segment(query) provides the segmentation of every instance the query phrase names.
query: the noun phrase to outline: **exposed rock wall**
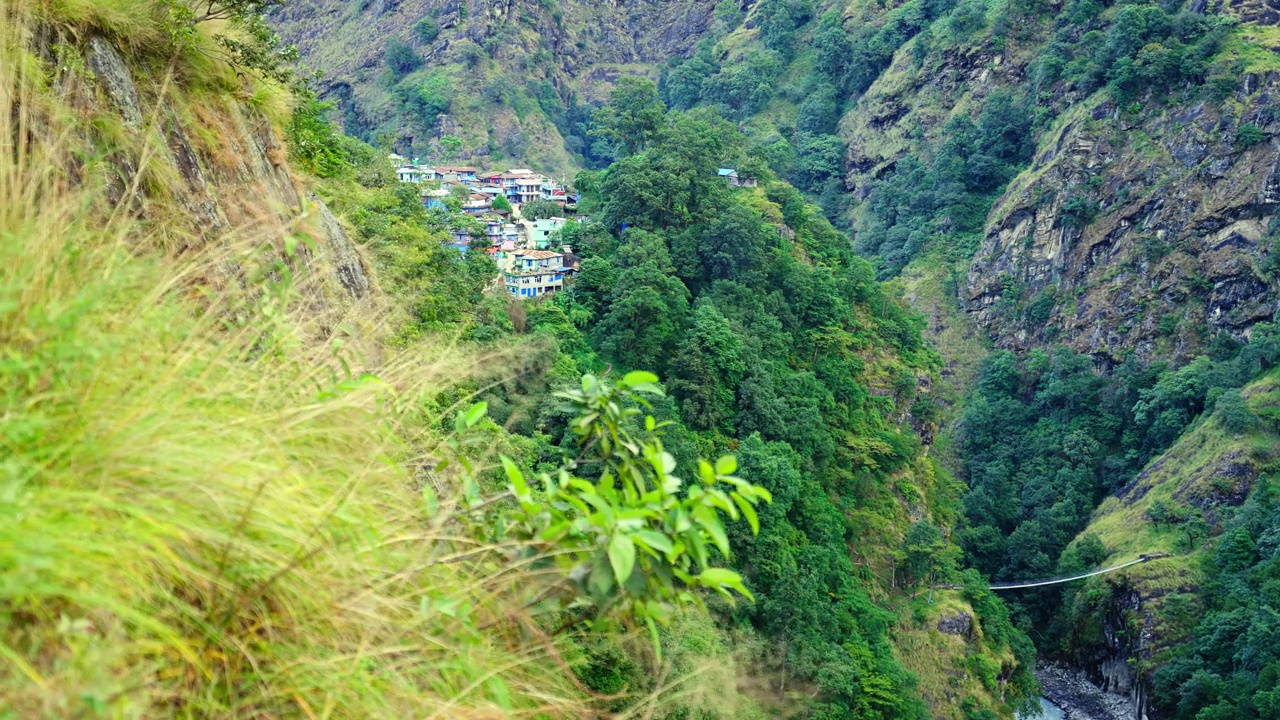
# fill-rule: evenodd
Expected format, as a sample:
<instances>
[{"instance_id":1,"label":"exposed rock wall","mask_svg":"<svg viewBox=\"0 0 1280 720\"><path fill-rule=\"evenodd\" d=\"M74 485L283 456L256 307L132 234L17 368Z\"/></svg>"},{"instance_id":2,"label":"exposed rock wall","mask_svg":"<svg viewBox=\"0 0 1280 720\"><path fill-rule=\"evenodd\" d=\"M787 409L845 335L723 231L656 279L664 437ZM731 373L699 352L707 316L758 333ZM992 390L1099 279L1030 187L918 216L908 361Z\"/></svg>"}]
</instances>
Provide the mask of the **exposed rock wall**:
<instances>
[{"instance_id":1,"label":"exposed rock wall","mask_svg":"<svg viewBox=\"0 0 1280 720\"><path fill-rule=\"evenodd\" d=\"M1045 697L1062 709L1066 720L1150 720L1144 712L1137 710L1125 695L1110 691L1098 685L1074 669L1056 665L1049 665L1037 668L1036 675Z\"/></svg>"},{"instance_id":2,"label":"exposed rock wall","mask_svg":"<svg viewBox=\"0 0 1280 720\"><path fill-rule=\"evenodd\" d=\"M124 203L138 220L156 228L155 233L171 251L188 252L219 241L229 232L284 248L288 237L302 233L315 238L315 250L304 249L302 259L311 274L303 279L305 308L321 328L352 303L369 296L371 285L367 264L334 215L319 200L305 198L286 161L286 149L275 127L265 116L237 102L188 98L179 90L161 91L165 84L133 72L126 56L102 36L91 36L81 46L86 73L65 66L56 81L70 103L85 113L117 118L128 137L87 136L91 154L100 153L106 160L107 196L113 207ZM242 273L234 262L219 261L210 278L215 284L240 280ZM55 46L76 47L72 38L45 37L37 41L37 50L52 62Z\"/></svg>"},{"instance_id":3,"label":"exposed rock wall","mask_svg":"<svg viewBox=\"0 0 1280 720\"><path fill-rule=\"evenodd\" d=\"M985 239L970 268L963 303L1003 346L1024 349L1057 340L1098 358L1105 367L1131 353L1145 361L1187 353L1220 331L1246 340L1254 323L1273 320L1280 300L1273 264L1274 221L1280 202L1280 116L1274 109L1280 78L1273 75L1247 77L1233 101L1216 107L1201 101L1135 116L1108 100L1070 119L1040 149L1031 168L1014 182L992 212ZM1251 146L1242 143L1240 129L1247 124L1262 130L1263 140Z\"/></svg>"},{"instance_id":4,"label":"exposed rock wall","mask_svg":"<svg viewBox=\"0 0 1280 720\"><path fill-rule=\"evenodd\" d=\"M560 129L540 110L546 82L565 104L603 101L616 78L624 74L656 74L656 67L674 56L688 54L712 22L715 0L452 0L411 0L353 3L346 0L313 0L307 3L287 4L272 15L272 22L286 40L297 45L306 63L325 72L320 84L323 96L335 102L346 131L369 140L382 133L393 136L399 153L487 165L491 156L499 154L559 175L575 170ZM448 73L455 101L449 109L456 126L449 134L462 140L462 150L445 152L437 141L446 131L388 93L384 53L389 39L409 44L429 69ZM423 18L431 18L441 31L433 41L423 41L414 28ZM535 88L525 94L540 100L528 100L519 113L510 95L518 89Z\"/></svg>"}]
</instances>

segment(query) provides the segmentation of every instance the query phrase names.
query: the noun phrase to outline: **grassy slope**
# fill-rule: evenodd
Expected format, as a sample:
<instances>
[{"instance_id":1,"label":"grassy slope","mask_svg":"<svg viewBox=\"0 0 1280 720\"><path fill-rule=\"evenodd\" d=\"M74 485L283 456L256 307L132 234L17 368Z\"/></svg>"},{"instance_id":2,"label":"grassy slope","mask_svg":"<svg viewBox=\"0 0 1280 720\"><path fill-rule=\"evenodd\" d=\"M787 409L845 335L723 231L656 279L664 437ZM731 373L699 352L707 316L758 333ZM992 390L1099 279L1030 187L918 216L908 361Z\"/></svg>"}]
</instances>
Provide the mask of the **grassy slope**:
<instances>
[{"instance_id":1,"label":"grassy slope","mask_svg":"<svg viewBox=\"0 0 1280 720\"><path fill-rule=\"evenodd\" d=\"M1142 564L1090 580L1082 592L1095 592L1118 586L1133 587L1143 598L1143 611L1151 614L1143 621L1157 630L1147 648L1159 663L1161 649L1179 644L1190 627L1165 617L1165 598L1175 594L1194 593L1202 579L1201 562L1212 551L1213 540L1197 539L1194 548L1188 551L1187 539L1178 525L1157 525L1146 514L1155 501L1201 507L1211 526L1218 524L1247 493L1257 474L1274 471L1280 452L1280 439L1273 429L1263 427L1239 436L1226 432L1219 419L1212 417L1198 421L1167 451L1155 460L1128 486L1099 506L1082 535L1097 534L1109 554L1104 564L1121 563L1149 553L1170 553L1173 557ZM1242 390L1252 411L1280 408L1280 374L1272 372Z\"/></svg>"},{"instance_id":2,"label":"grassy slope","mask_svg":"<svg viewBox=\"0 0 1280 720\"><path fill-rule=\"evenodd\" d=\"M946 261L935 253L912 262L896 281L903 298L926 317L925 335L945 362L930 390L931 400L939 406L939 426L928 452L947 471L956 472L959 462L953 436L966 394L976 379L980 363L989 350L987 338L958 306L954 278L963 276L964 268ZM930 604L925 596L913 599L900 613L902 620L894 633L895 648L902 663L920 678L919 690L938 717L963 718L957 699L967 696L994 699L996 688L985 687L978 673L973 672L978 657L1005 667L1015 661L1007 647L984 640L980 622L976 622L972 638L939 632L938 620L964 613L974 618L975 612L958 591L938 591Z\"/></svg>"},{"instance_id":3,"label":"grassy slope","mask_svg":"<svg viewBox=\"0 0 1280 720\"><path fill-rule=\"evenodd\" d=\"M188 192L154 125L115 134L107 157L83 129L111 114L65 74L53 93L45 61L24 51L31 26L10 2L0 2L0 323L0 443L0 688L0 717L482 717L535 708L554 715L574 714L580 706L552 647L518 632L519 572L503 572L485 552L476 563L451 562L447 511L428 517L408 469L442 437L422 420L449 410L420 404L423 393L469 371L465 360L444 360L443 349L415 347L400 361L345 357L356 368L376 371L381 380L357 380L335 361L336 346L317 340L313 319L328 284L297 264L294 284L281 282L283 229L263 196L242 196L243 222L200 238L180 201ZM148 70L169 57L148 4L131 2L52 2L39 8L69 43L94 31L135 41L122 44L145 98L165 97L179 117L196 118L191 135L234 144L244 87L223 67L178 59L171 85ZM107 194L129 160L135 169L122 178L138 192L134 208L117 207ZM376 307L346 309L345 325L377 329ZM463 611L432 612L444 602ZM67 168L85 172L69 184ZM27 137L16 156L11 142Z\"/></svg>"},{"instance_id":4,"label":"grassy slope","mask_svg":"<svg viewBox=\"0 0 1280 720\"><path fill-rule=\"evenodd\" d=\"M986 685L974 668L980 663L989 663L1003 671L1017 662L1006 646L986 641L980 622L974 621L971 636L943 633L938 628L938 620L965 615L974 618L973 608L957 591L937 591L929 604L927 596L921 596L911 601L901 623L894 631L894 644L899 660L919 678L918 689L936 717L961 720L966 717L959 706L962 697L982 698L994 702L999 696L999 685Z\"/></svg>"}]
</instances>

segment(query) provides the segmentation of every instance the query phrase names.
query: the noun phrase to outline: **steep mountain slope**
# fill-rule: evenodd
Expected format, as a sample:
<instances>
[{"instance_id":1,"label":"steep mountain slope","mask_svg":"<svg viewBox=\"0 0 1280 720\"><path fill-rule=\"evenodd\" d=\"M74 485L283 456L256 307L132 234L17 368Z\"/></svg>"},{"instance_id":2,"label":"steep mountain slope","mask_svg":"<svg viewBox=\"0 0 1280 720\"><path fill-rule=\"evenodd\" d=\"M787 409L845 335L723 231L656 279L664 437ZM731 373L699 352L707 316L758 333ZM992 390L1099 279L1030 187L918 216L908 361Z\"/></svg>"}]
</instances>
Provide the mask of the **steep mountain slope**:
<instances>
[{"instance_id":1,"label":"steep mountain slope","mask_svg":"<svg viewBox=\"0 0 1280 720\"><path fill-rule=\"evenodd\" d=\"M1264 355L1277 307L1273 268L1278 160L1272 104L1277 82L1276 14L1259 3L1209 8L1165 4L1167 12L1090 3L991 5L961 21L961 8L905 45L842 121L856 241L892 274L905 266L910 297L932 303L930 330L952 349L973 325L1019 355L988 357L965 403L956 462L973 489L965 501L968 526L960 532L971 559L994 575L1015 578L1079 570L1158 551L1175 555L1066 592L1029 591L1008 596L1044 651L1127 697L1127 712L1156 717L1269 717L1274 658L1257 650L1279 599L1268 579L1275 563L1265 536L1274 522L1268 492L1249 493L1272 468L1276 438L1267 422L1224 430L1222 417L1248 417L1233 391L1269 360L1217 375L1210 360L1231 364L1242 342ZM920 291L921 278L952 287L967 319L937 310L936 293ZM1268 415L1273 380L1262 380L1242 392L1251 411ZM1058 555L1100 500L1101 506L1083 535ZM1011 508L1022 518L991 532ZM1053 624L1043 613L1061 604L1063 613ZM1171 56L1191 72L1169 74Z\"/></svg>"},{"instance_id":2,"label":"steep mountain slope","mask_svg":"<svg viewBox=\"0 0 1280 720\"><path fill-rule=\"evenodd\" d=\"M848 189L868 202L855 205L856 237L865 248L883 256L889 269L900 267L927 246L941 246L967 273L961 303L1001 346L1023 350L1060 341L1110 367L1132 354L1143 361L1188 358L1220 331L1243 341L1254 323L1270 319L1275 312L1271 251L1279 153L1273 140L1277 127L1270 107L1280 63L1273 27L1247 24L1235 28L1233 16L1160 15L1144 21L1171 28L1135 30L1124 24L1140 15L1087 3L1030 8L994 7L962 24L959 10L912 39L845 117L841 131L848 144ZM1025 136L1036 148L1015 159L1008 187L973 179L984 149L948 149L961 115L981 122L983 109L1002 101L1009 92L1026 104L1008 108L1026 116ZM1200 74L1179 79L1150 76L1142 88L1123 77L1080 54L1085 47L1103 57L1125 42L1142 64L1141 52L1199 52ZM898 210L876 190L891 189L897 177L945 194L940 160L958 155L961 197L941 201L933 218ZM1269 22L1267 12L1241 5L1239 20ZM1063 11L1052 24L1047 10Z\"/></svg>"},{"instance_id":3,"label":"steep mountain slope","mask_svg":"<svg viewBox=\"0 0 1280 720\"><path fill-rule=\"evenodd\" d=\"M1045 141L1026 176L1017 178L996 206L970 272L965 305L1007 345L1024 348L1056 339L1109 364L1132 354L1147 363L1157 358L1181 359L1221 331L1243 341L1255 323L1273 319L1277 308L1274 263L1275 216L1280 197L1280 156L1273 139L1280 128L1271 108L1279 74L1246 67L1237 89L1221 105L1204 100L1135 112L1107 100L1062 123ZM1073 220L1072 202L1096 217L1086 224Z\"/></svg>"},{"instance_id":4,"label":"steep mountain slope","mask_svg":"<svg viewBox=\"0 0 1280 720\"><path fill-rule=\"evenodd\" d=\"M684 55L711 24L713 3L708 0L672 0L592 3L577 0L449 2L418 0L371 2L360 0L321 0L283 6L271 19L287 41L297 44L306 62L324 72L322 95L338 103L345 131L371 141L385 136L403 154L458 160L488 166L528 164L558 174L567 174L582 163L581 153L587 150L580 105L602 103L619 74L644 73L673 56ZM398 42L408 46L411 57L402 75L387 66L387 49ZM445 135L461 139L461 149L453 154L438 143Z\"/></svg>"},{"instance_id":5,"label":"steep mountain slope","mask_svg":"<svg viewBox=\"0 0 1280 720\"><path fill-rule=\"evenodd\" d=\"M426 560L433 542L423 535L406 544L405 532L429 527L408 464L408 438L428 444L441 434L388 409L388 389L414 394L467 372L467 362L434 367L427 351L411 367L388 365L373 270L331 215L305 196L306 180L290 168L283 137L293 99L278 85L226 60L218 36L246 41L245 24L195 23L170 13L177 5L130 3L0 3L0 344L0 433L5 448L0 487L0 706L13 717L301 717L324 711L350 717L475 716L522 704L572 714L578 702L560 673L532 670L522 642L471 642L456 632L464 618L425 614L432 602L462 603L496 620L523 601L487 605L484 573Z\"/></svg>"},{"instance_id":6,"label":"steep mountain slope","mask_svg":"<svg viewBox=\"0 0 1280 720\"><path fill-rule=\"evenodd\" d=\"M791 503L778 525L795 529L779 558L835 557L837 572L791 587L751 551L745 573L779 615L747 615L772 641L821 626L788 627L826 593L857 622L841 626L883 655L887 636L936 713L962 716L954 701L966 695L994 701L1017 663L978 634L960 630L981 594L912 605L891 628L874 609L900 592L900 572L921 584L929 548L947 550L952 528L970 563L994 578L1048 573L1142 550L1145 510L1117 511L1143 487L1187 505L1208 498L1165 471L1185 462L1215 474L1200 458L1240 444L1209 433L1194 418L1241 403L1230 391L1276 360L1264 346L1277 305L1274 248L1280 183L1276 11L1265 3L923 0L821 4L766 0L748 5L700 3L597 5L313 1L280 9L272 20L326 76L321 87L349 131L407 154L487 165L534 165L559 173L619 161L605 173L581 176L605 225L582 291L530 314L534 327L556 337L545 362L563 377L611 364L669 369L688 446L742 449L758 469L826 491L837 514ZM591 115L625 75L656 77L668 108L713 110L743 132L740 153L703 152L708 129L681 115L683 138L644 155ZM1121 626L1092 628L1081 620L1101 585L1066 600L1047 592L1014 600L1015 616L1046 650L1099 674L1123 655L1107 648ZM848 709L888 686L905 697L910 680L827 637L808 637L802 651L780 661L785 676L798 666L821 692L798 691ZM939 347L962 353L935 366L891 336L915 332L888 299L861 295L866 267L843 258L828 234L796 219L811 211L770 176L784 178L819 202L826 217L852 226L854 243L883 279L902 275L906 296L922 303ZM1128 577L1158 590L1166 581L1199 595L1194 566L1181 558L1144 565ZM762 179L763 192L727 201L708 185L717 160ZM908 423L970 487L965 499L913 442ZM532 435L557 424L530 420L533 401L515 394L498 399ZM1100 502L1099 541L1072 541ZM830 286L853 299L836 312L815 302ZM829 552L844 541L864 576L846 585L847 558ZM775 461L761 462L751 431L761 431ZM877 681L867 686L843 683L850 667ZM1200 515L1210 533L1227 532L1227 519ZM977 333L1016 353L985 354ZM1133 686L1137 703L1156 682L1149 673ZM1269 463L1261 450L1244 467L1253 474ZM790 428L802 425L823 428L811 437Z\"/></svg>"},{"instance_id":7,"label":"steep mountain slope","mask_svg":"<svg viewBox=\"0 0 1280 720\"><path fill-rule=\"evenodd\" d=\"M1072 589L1066 595L1060 646L1053 649L1100 686L1129 698L1133 710L1152 718L1192 717L1201 709L1219 702L1219 689L1202 696L1190 676L1208 668L1217 684L1231 681L1233 671L1256 675L1276 660L1274 646L1251 627L1256 612L1265 626L1275 601L1274 588L1260 592L1231 584L1246 573L1263 582L1275 573L1274 518L1267 516L1275 501L1270 479L1280 455L1280 436L1274 423L1280 400L1274 371L1242 389L1245 405L1207 416L1100 507L1074 547L1100 542L1104 564L1123 562L1143 554L1168 553L1171 557L1140 565ZM1266 717L1267 708L1251 706L1252 688L1242 688L1230 699L1241 704L1240 717ZM1214 633L1227 646L1212 646Z\"/></svg>"}]
</instances>

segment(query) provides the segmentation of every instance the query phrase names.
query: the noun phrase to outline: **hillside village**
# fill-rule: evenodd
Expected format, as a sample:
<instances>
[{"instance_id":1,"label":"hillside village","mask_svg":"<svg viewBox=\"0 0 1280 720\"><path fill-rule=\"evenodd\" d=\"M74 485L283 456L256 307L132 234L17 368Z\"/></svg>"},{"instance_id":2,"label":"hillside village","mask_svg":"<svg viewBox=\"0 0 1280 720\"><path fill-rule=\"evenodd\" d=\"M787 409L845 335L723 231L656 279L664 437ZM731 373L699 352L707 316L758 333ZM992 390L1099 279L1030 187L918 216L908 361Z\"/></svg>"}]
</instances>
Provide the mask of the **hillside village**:
<instances>
[{"instance_id":1,"label":"hillside village","mask_svg":"<svg viewBox=\"0 0 1280 720\"><path fill-rule=\"evenodd\" d=\"M579 196L572 188L549 177L524 168L482 172L471 166L429 166L410 161L401 155L391 154L389 158L395 167L398 181L421 186L423 204L429 209L454 214L449 245L462 253L471 248L477 240L497 264L506 293L516 299L540 298L562 290L578 269L580 259L569 245L561 244L558 231L570 221L566 216L575 215ZM734 188L753 188L757 186L756 177L740 176L735 168L719 168L716 174ZM563 212L553 217L525 218L520 210L531 203L544 203L556 205Z\"/></svg>"},{"instance_id":2,"label":"hillside village","mask_svg":"<svg viewBox=\"0 0 1280 720\"><path fill-rule=\"evenodd\" d=\"M496 262L506 293L513 298L541 298L564 288L565 282L577 269L580 260L570 246L559 244L559 231L569 220L565 217L576 209L577 197L569 187L530 169L514 169L483 173L470 166L427 166L409 162L401 156L391 155L389 159L397 165L396 175L399 181L422 186L423 203L430 209L445 212L455 211L458 221L451 224L450 246L462 252L474 247L477 241ZM529 218L521 216L521 208L535 202L554 204L562 211L560 216Z\"/></svg>"}]
</instances>

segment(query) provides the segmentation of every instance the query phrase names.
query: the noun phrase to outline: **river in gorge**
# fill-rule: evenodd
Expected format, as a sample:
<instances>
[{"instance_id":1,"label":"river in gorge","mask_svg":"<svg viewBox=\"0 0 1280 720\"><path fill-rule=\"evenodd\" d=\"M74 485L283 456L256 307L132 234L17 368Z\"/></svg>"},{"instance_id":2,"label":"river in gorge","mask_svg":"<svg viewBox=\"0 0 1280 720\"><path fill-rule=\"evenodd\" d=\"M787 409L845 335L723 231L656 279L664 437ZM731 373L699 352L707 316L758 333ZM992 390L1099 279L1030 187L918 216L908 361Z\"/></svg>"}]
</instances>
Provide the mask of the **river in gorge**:
<instances>
[{"instance_id":1,"label":"river in gorge","mask_svg":"<svg viewBox=\"0 0 1280 720\"><path fill-rule=\"evenodd\" d=\"M1017 720L1065 720L1066 716L1063 710L1042 696L1039 700L1039 707L1038 711L1030 713L1018 713Z\"/></svg>"},{"instance_id":2,"label":"river in gorge","mask_svg":"<svg viewBox=\"0 0 1280 720\"><path fill-rule=\"evenodd\" d=\"M1098 686L1079 671L1050 663L1038 666L1035 673L1044 695L1039 699L1040 713L1019 714L1016 720L1134 720L1145 716L1138 710L1135 701L1136 696L1127 689L1123 692L1108 691Z\"/></svg>"}]
</instances>

